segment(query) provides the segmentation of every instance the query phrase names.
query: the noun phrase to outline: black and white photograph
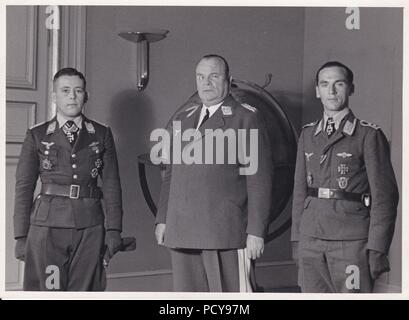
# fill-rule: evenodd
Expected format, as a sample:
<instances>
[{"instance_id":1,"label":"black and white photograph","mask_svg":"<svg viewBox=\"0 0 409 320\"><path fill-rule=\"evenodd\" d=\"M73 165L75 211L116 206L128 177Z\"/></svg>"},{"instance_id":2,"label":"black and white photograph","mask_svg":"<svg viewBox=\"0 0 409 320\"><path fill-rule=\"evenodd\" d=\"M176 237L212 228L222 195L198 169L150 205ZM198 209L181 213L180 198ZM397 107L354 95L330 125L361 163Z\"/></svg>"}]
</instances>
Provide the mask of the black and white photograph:
<instances>
[{"instance_id":1,"label":"black and white photograph","mask_svg":"<svg viewBox=\"0 0 409 320\"><path fill-rule=\"evenodd\" d=\"M402 223L405 179L404 129L405 77L405 4L401 1L368 4L351 7L338 1L335 6L265 2L156 3L140 2L51 4L7 1L1 9L4 18L2 72L3 166L2 185L4 204L0 228L5 249L1 258L4 275L2 298L31 298L40 292L53 300L54 291L81 292L80 297L128 295L132 297L192 299L199 297L224 298L228 292L238 299L299 299L331 293L339 299L354 299L358 296L373 297L373 293L407 299L408 274L405 250L409 232Z\"/></svg>"}]
</instances>

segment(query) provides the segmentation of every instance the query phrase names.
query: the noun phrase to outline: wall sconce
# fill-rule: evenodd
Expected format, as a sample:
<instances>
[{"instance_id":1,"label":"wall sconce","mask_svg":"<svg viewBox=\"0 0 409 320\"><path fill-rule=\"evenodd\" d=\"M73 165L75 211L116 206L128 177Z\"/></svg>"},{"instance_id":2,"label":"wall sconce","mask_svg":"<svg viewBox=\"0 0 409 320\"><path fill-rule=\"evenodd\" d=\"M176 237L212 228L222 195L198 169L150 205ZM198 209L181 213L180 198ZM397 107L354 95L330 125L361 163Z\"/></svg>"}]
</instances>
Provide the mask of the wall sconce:
<instances>
[{"instance_id":1,"label":"wall sconce","mask_svg":"<svg viewBox=\"0 0 409 320\"><path fill-rule=\"evenodd\" d=\"M137 88L140 92L146 87L149 79L149 43L159 41L165 38L169 30L151 30L149 31L138 31L120 32L119 36L129 41L136 43L137 53L136 52L137 66Z\"/></svg>"}]
</instances>

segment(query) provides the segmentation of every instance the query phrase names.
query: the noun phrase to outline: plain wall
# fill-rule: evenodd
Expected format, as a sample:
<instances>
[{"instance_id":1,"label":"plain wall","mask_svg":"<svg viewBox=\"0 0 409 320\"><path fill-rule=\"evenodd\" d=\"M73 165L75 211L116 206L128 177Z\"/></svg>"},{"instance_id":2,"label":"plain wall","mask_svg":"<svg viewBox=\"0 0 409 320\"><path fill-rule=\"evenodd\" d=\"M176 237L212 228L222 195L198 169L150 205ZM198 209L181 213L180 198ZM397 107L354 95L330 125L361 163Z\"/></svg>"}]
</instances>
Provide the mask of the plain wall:
<instances>
[{"instance_id":1,"label":"plain wall","mask_svg":"<svg viewBox=\"0 0 409 320\"><path fill-rule=\"evenodd\" d=\"M89 6L87 11L86 58L86 74L90 99L86 107L86 114L92 118L110 125L114 133L117 149L123 190L124 218L124 235L135 235L137 239L137 248L135 252L118 254L112 262L108 271L110 274L170 270L170 258L167 249L158 247L154 238L154 220L144 200L140 186L137 168L137 155L149 152L149 135L152 130L164 126L173 113L195 90L194 68L199 58L207 53L219 53L229 61L232 77L263 85L267 73L273 73L273 79L267 90L280 102L294 124L299 127L301 123L301 113L303 81L304 9L299 8L149 7L99 7ZM136 45L119 37L118 31L142 31L152 29L169 29L168 37L150 45L150 80L146 89L140 93L136 89ZM288 231L268 245L260 262L287 261L292 259ZM155 200L159 199L160 177L158 170L151 167L148 171L148 180ZM156 291L166 290L167 285L152 284L151 290ZM294 271L286 276L294 278Z\"/></svg>"},{"instance_id":2,"label":"plain wall","mask_svg":"<svg viewBox=\"0 0 409 320\"><path fill-rule=\"evenodd\" d=\"M360 8L360 29L354 30L348 30L344 24L348 15L345 8L306 8L305 13L305 29L303 75L303 93L302 122L307 123L318 119L322 113L321 101L315 98L315 72L324 63L331 60L338 60L349 66L354 73L355 92L350 99L350 107L358 118L380 125L391 144L391 156L400 191L402 190L402 62L402 50L403 10L399 8ZM394 286L401 287L401 234L402 230L401 217L401 204L399 204L395 234L390 251L391 272L388 279L384 280Z\"/></svg>"}]
</instances>

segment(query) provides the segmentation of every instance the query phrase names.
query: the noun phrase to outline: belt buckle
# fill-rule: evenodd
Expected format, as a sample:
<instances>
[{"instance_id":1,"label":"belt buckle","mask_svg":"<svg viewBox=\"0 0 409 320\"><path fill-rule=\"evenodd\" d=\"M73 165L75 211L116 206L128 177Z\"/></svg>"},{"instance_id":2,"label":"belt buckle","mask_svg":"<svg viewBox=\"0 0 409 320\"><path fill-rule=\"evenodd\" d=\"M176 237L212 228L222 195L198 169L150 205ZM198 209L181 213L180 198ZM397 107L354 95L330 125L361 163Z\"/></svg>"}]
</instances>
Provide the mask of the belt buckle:
<instances>
[{"instance_id":1,"label":"belt buckle","mask_svg":"<svg viewBox=\"0 0 409 320\"><path fill-rule=\"evenodd\" d=\"M331 195L330 193L331 193L329 188L318 188L318 198L322 198L329 199Z\"/></svg>"},{"instance_id":2,"label":"belt buckle","mask_svg":"<svg viewBox=\"0 0 409 320\"><path fill-rule=\"evenodd\" d=\"M69 197L72 199L78 199L79 197L80 190L80 186L78 185L70 185L70 193Z\"/></svg>"}]
</instances>

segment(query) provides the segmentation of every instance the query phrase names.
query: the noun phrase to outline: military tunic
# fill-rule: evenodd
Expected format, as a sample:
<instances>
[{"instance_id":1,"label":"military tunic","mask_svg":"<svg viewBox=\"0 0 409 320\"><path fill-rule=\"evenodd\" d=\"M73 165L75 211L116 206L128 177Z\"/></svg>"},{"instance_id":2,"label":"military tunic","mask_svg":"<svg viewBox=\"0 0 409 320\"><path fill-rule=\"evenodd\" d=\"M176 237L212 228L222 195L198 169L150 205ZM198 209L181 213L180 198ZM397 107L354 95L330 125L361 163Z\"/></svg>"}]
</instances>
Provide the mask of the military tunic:
<instances>
[{"instance_id":1,"label":"military tunic","mask_svg":"<svg viewBox=\"0 0 409 320\"><path fill-rule=\"evenodd\" d=\"M377 126L356 118L350 111L341 122L339 129L329 138L323 131L323 120L305 126L302 130L298 145L296 168L294 182L294 194L293 199L291 241L302 241L304 237L325 240L358 241L365 240L365 248L387 254L391 243L394 231L398 200L398 191L395 177L390 158L390 150L388 142L381 129ZM344 199L325 198L325 189L320 197L309 195L308 188L325 188L353 193L360 195L370 195L371 201L365 204L364 197L361 202Z\"/></svg>"},{"instance_id":2,"label":"military tunic","mask_svg":"<svg viewBox=\"0 0 409 320\"><path fill-rule=\"evenodd\" d=\"M14 230L15 238L28 237L27 242L25 265L25 290L46 290L44 282L46 274L44 268L51 264L56 264L60 268L62 285L60 290L104 290L101 255L103 247L104 229L122 231L122 207L121 190L115 146L110 128L91 120L83 116L82 126L75 144L71 146L55 118L28 130L23 146L16 172L16 183L14 221ZM42 191L33 201L33 195L38 177L41 179ZM97 187L98 177L102 178L102 188ZM63 251L68 251L68 256L62 253L59 261L56 257ZM102 194L104 201L105 215L102 207Z\"/></svg>"},{"instance_id":3,"label":"military tunic","mask_svg":"<svg viewBox=\"0 0 409 320\"><path fill-rule=\"evenodd\" d=\"M199 128L200 138L182 142L182 150L198 148L203 151L201 157L202 163L188 164L184 163L167 165L165 176L163 180L156 223L166 223L165 246L171 248L175 291L213 291L212 284L201 283L215 274L226 281L217 287L224 291L239 291L239 272L232 269L238 269L240 250L246 246L247 234L263 237L266 235L270 220L273 168L270 144L265 129L265 124L257 109L251 106L239 104L232 96L228 96L210 118ZM257 163L257 171L253 174L246 175L240 174L242 166L236 153L233 161L229 163L229 149L226 144L222 150L216 148L216 142L213 147L211 162L206 164L206 154L210 149L205 147L209 129L216 130L233 130L234 134L238 134L238 129L246 130L246 143L248 150L250 146L250 129L257 129L258 142L253 145L259 157L250 160ZM190 102L183 110L172 118L168 127L169 132L176 140L188 129L196 130L199 118L202 102ZM173 128L174 121L179 121L180 128ZM225 158L219 163L216 158L221 155ZM205 260L212 260L212 267L205 267L209 263ZM171 150L171 159L175 150ZM215 251L208 255L207 251ZM235 252L227 253L230 249Z\"/></svg>"}]
</instances>

